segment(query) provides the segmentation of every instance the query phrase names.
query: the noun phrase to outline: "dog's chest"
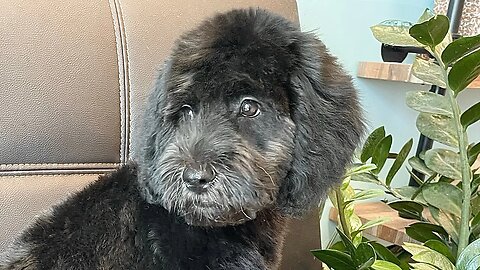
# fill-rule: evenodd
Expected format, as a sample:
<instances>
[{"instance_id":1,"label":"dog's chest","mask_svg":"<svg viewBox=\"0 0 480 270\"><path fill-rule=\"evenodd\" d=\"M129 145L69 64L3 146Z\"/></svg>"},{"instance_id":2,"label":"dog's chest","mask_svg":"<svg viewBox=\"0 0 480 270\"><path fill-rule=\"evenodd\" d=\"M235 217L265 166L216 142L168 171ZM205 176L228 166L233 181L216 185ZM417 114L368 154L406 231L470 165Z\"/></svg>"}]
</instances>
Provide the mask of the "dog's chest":
<instances>
[{"instance_id":1,"label":"dog's chest","mask_svg":"<svg viewBox=\"0 0 480 270\"><path fill-rule=\"evenodd\" d=\"M197 270L206 269L274 269L278 264L280 257L279 253L283 238L283 228L277 221L273 225L264 220L263 225L261 220L242 225L230 227L207 229L189 226L179 221L174 220L170 217L164 217L163 222L157 218L155 223L150 223L147 235L147 243L153 254L152 263L162 269L193 269Z\"/></svg>"}]
</instances>

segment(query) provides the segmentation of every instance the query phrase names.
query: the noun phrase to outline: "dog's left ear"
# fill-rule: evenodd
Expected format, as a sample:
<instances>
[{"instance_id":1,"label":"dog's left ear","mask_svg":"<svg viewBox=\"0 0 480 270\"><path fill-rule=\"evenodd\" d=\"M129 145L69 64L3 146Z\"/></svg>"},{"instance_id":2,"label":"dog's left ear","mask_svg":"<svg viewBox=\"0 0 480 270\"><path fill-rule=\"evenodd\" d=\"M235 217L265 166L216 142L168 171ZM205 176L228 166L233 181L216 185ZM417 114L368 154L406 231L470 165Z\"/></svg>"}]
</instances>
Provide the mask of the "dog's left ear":
<instances>
[{"instance_id":1,"label":"dog's left ear","mask_svg":"<svg viewBox=\"0 0 480 270\"><path fill-rule=\"evenodd\" d=\"M290 84L291 116L296 126L295 145L291 169L281 186L277 202L279 209L285 214L296 217L302 216L318 205L324 198L329 188L339 183L345 171L345 167L351 162L353 153L364 131L362 112L352 80L337 63L335 58L329 54L324 44L309 34L300 33L293 41L289 47L294 65Z\"/></svg>"}]
</instances>

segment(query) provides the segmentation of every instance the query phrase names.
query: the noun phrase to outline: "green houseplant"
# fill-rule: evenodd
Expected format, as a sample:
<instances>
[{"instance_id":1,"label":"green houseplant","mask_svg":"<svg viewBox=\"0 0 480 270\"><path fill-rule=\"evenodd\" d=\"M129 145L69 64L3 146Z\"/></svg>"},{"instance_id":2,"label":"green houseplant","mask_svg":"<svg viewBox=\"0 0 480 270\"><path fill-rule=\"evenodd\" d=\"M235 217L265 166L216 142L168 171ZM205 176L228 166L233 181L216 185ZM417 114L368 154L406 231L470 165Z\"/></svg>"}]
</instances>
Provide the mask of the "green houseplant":
<instances>
[{"instance_id":1,"label":"green houseplant","mask_svg":"<svg viewBox=\"0 0 480 270\"><path fill-rule=\"evenodd\" d=\"M364 144L358 163L348 170L341 186L330 192L330 199L338 211L340 224L337 230L341 240L325 249L311 252L331 269L381 269L474 270L480 268L480 174L472 166L480 152L480 143L472 143L468 140L467 129L480 119L480 102L462 112L457 101L459 95L480 73L480 35L460 38L454 41L449 31L449 21L446 16L433 14L427 9L415 25L398 21L386 21L371 28L376 39L385 44L422 47L430 53L433 59L417 56L411 68L415 76L426 82L446 88L445 96L429 92L417 91L407 93L406 100L408 106L420 113L415 124L421 133L442 145L438 148L431 149L417 157L407 158L414 141L409 141L396 153L392 153L391 148L393 137L386 134L383 127L374 130ZM386 221L381 219L363 225L353 211L356 201L381 195L383 190L367 190L356 192L350 185L350 181L362 181L376 184L396 199L386 203L403 217L418 220L405 230L418 243L405 243L400 247L388 248L362 237L362 230ZM395 188L391 185L396 173L405 166L419 185ZM394 159L384 179L379 176L389 158ZM423 173L427 179L422 180L413 174L412 169Z\"/></svg>"}]
</instances>

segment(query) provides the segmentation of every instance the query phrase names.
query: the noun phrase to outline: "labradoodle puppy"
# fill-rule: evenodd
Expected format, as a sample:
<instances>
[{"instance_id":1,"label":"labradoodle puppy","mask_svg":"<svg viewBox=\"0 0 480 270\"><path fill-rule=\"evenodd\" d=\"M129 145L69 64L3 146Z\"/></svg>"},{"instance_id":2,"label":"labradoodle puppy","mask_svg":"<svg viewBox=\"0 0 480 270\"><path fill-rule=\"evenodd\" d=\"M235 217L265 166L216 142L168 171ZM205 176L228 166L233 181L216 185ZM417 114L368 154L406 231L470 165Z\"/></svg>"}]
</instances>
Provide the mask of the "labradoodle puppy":
<instances>
[{"instance_id":1,"label":"labradoodle puppy","mask_svg":"<svg viewBox=\"0 0 480 270\"><path fill-rule=\"evenodd\" d=\"M310 34L302 33L294 23L263 10L247 9L217 15L181 37L159 76L148 103L141 138L142 144L136 165L132 163L100 179L55 208L50 215L42 217L22 235L0 264L0 269L276 269L279 265L283 239L289 217L300 217L319 204L328 188L339 182L364 129L360 107L351 81L320 41Z\"/></svg>"}]
</instances>

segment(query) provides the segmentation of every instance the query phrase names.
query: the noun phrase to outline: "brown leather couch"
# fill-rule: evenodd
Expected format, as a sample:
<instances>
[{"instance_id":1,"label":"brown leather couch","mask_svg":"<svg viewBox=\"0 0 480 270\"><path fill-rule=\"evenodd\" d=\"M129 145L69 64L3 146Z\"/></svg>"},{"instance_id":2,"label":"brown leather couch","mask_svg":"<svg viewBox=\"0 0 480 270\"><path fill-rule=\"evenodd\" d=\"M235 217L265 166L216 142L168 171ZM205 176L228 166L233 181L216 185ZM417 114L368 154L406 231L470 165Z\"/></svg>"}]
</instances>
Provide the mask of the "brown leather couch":
<instances>
[{"instance_id":1,"label":"brown leather couch","mask_svg":"<svg viewBox=\"0 0 480 270\"><path fill-rule=\"evenodd\" d=\"M75 1L53 0L36 1L22 0L0 0L0 252L4 251L18 233L52 205L61 202L67 195L79 190L102 174L116 168L127 161L137 149L133 147L145 97L148 93L158 68L169 53L174 41L178 35L213 13L237 7L259 6L273 11L298 22L297 6L294 0L186 0L179 1L151 0L89 0ZM319 247L317 218L313 215L309 220L294 223L285 248L282 269L317 269L321 266L309 253L309 249Z\"/></svg>"}]
</instances>

